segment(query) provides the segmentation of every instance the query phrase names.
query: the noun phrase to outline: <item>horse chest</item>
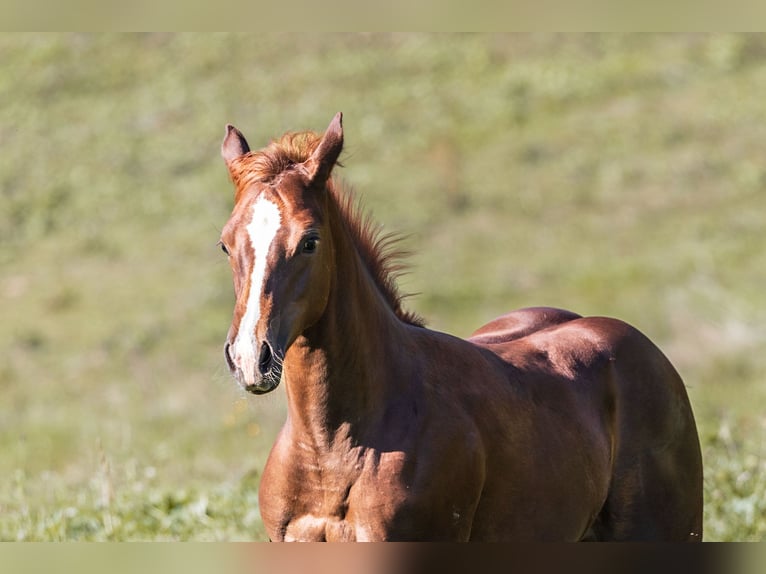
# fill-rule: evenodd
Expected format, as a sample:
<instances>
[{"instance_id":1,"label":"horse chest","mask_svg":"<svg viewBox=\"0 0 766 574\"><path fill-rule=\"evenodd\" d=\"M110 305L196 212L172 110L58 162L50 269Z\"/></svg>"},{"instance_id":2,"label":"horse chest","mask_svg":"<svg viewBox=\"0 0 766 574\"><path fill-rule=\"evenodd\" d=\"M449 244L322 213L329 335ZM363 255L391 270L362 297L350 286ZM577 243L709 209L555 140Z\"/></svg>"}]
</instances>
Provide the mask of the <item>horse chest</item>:
<instances>
[{"instance_id":1,"label":"horse chest","mask_svg":"<svg viewBox=\"0 0 766 574\"><path fill-rule=\"evenodd\" d=\"M402 463L389 455L370 464L371 456L350 456L327 458L320 461L310 457L288 457L289 465L270 460L264 473L260 491L261 509L266 527L273 540L298 541L370 541L390 538L395 516L403 511L409 503L409 487L398 479Z\"/></svg>"},{"instance_id":2,"label":"horse chest","mask_svg":"<svg viewBox=\"0 0 766 574\"><path fill-rule=\"evenodd\" d=\"M345 497L333 490L329 493L316 491L312 492L304 491L291 500L284 501L284 508L290 509L282 529L284 541L367 541L386 540L397 536L397 515L403 512L409 515L406 494L399 489L378 485L378 489L361 480L348 488ZM296 499L303 499L302 503L295 505ZM301 512L298 508L307 509Z\"/></svg>"},{"instance_id":3,"label":"horse chest","mask_svg":"<svg viewBox=\"0 0 766 574\"><path fill-rule=\"evenodd\" d=\"M294 541L355 541L364 542L378 539L373 530L353 520L341 519L334 517L317 516L312 514L305 514L292 518L285 527L283 540L287 542Z\"/></svg>"},{"instance_id":4,"label":"horse chest","mask_svg":"<svg viewBox=\"0 0 766 574\"><path fill-rule=\"evenodd\" d=\"M341 487L319 483L314 479L304 477L303 485L289 493L285 493L281 496L270 498L268 515L280 517L277 525L266 525L274 534L272 538L288 541L366 541L378 539L382 536L380 526L385 526L387 519L381 496L385 496L385 492L376 492L368 491L362 496L351 494L354 483Z\"/></svg>"}]
</instances>

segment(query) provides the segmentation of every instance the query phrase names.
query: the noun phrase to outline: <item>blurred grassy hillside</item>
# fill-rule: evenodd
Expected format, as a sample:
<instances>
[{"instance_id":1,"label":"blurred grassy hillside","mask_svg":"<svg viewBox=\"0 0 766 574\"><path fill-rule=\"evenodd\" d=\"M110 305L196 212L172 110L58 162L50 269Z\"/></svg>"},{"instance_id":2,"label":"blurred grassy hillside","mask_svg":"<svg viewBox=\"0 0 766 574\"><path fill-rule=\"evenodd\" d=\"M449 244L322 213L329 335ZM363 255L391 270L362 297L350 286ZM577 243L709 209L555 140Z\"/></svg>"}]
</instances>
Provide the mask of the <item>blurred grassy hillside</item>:
<instances>
[{"instance_id":1,"label":"blurred grassy hillside","mask_svg":"<svg viewBox=\"0 0 766 574\"><path fill-rule=\"evenodd\" d=\"M617 316L634 324L661 346L686 380L700 428L706 463L706 539L761 539L766 531L765 430L766 384L766 37L758 35L625 36L247 35L0 35L0 483L0 539L263 539L255 492L259 473L284 413L284 389L265 397L245 397L229 379L220 354L233 303L228 265L215 244L231 208L232 192L218 151L226 122L236 124L257 148L287 130L323 129L336 111L343 111L347 146L341 173L388 229L410 234L412 271L403 281L403 290L419 293L408 301L434 328L464 335L512 307L555 305L586 314Z\"/></svg>"}]
</instances>

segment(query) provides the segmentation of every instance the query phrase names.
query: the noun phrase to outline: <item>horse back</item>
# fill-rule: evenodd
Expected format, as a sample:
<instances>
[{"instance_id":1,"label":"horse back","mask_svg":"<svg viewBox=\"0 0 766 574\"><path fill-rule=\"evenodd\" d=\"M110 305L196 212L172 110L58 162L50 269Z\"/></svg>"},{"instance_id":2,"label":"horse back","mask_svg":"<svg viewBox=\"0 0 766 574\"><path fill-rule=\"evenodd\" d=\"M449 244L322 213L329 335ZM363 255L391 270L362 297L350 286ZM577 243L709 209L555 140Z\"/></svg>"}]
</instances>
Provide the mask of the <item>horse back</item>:
<instances>
[{"instance_id":1,"label":"horse back","mask_svg":"<svg viewBox=\"0 0 766 574\"><path fill-rule=\"evenodd\" d=\"M494 344L506 342L522 338L541 330L570 321L581 318L578 314L566 310L549 307L530 307L513 311L496 318L478 329L469 337L470 341L479 344Z\"/></svg>"}]
</instances>

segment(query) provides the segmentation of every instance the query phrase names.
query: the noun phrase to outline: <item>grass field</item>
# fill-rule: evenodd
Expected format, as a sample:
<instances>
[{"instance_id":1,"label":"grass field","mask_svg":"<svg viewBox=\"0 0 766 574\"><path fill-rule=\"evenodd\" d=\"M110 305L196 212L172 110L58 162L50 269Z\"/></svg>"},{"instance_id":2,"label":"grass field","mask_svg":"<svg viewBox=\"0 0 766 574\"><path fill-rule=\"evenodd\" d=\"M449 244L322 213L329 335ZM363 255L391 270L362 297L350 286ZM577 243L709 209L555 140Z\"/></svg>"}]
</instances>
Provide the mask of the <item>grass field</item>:
<instances>
[{"instance_id":1,"label":"grass field","mask_svg":"<svg viewBox=\"0 0 766 574\"><path fill-rule=\"evenodd\" d=\"M323 129L336 111L343 111L346 139L343 175L387 229L407 233L413 270L401 283L431 327L461 335L513 307L555 305L586 314L617 316L636 325L664 350L686 380L705 452L706 540L761 540L766 531L766 37L758 35L622 36L252 35L0 35L0 540L264 540L257 502L259 472L284 415L284 389L260 398L244 395L228 377L221 351L233 304L230 272L215 242L232 206L232 191L218 151L226 122L235 123L256 147L287 130Z\"/></svg>"}]
</instances>

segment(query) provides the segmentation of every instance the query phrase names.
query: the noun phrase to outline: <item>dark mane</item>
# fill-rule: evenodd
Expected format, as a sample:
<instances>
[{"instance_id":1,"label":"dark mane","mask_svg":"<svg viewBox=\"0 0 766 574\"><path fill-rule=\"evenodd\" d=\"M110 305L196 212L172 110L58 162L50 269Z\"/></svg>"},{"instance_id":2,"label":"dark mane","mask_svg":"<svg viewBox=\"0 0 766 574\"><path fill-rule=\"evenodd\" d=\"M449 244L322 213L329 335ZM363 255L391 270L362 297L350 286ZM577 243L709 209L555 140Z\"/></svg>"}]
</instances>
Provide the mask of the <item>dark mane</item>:
<instances>
[{"instance_id":1,"label":"dark mane","mask_svg":"<svg viewBox=\"0 0 766 574\"><path fill-rule=\"evenodd\" d=\"M331 181L328 187L362 259L377 286L399 319L407 323L422 327L426 322L416 313L405 310L402 305L403 299L407 296L400 293L395 280L409 269L404 259L409 253L399 247L403 237L395 233L383 233L382 228L362 207L362 202L357 200L352 192Z\"/></svg>"},{"instance_id":2,"label":"dark mane","mask_svg":"<svg viewBox=\"0 0 766 574\"><path fill-rule=\"evenodd\" d=\"M316 148L321 138L321 134L310 131L286 133L279 140L272 140L264 149L249 152L233 160L229 164L230 173L238 191L242 191L252 183L259 181L264 182L272 180L280 174L294 166L305 161Z\"/></svg>"},{"instance_id":3,"label":"dark mane","mask_svg":"<svg viewBox=\"0 0 766 574\"><path fill-rule=\"evenodd\" d=\"M399 248L402 237L392 233L383 233L382 229L362 207L361 202L355 199L354 194L332 179L328 184L328 189L348 230L361 258L377 287L399 319L409 324L423 326L425 321L415 313L404 310L402 303L405 296L399 292L395 281L408 268L403 260L409 253ZM285 133L280 139L271 141L266 147L258 151L248 153L232 161L229 166L238 194L255 182L272 180L285 171L309 158L321 139L321 134L306 131Z\"/></svg>"}]
</instances>

